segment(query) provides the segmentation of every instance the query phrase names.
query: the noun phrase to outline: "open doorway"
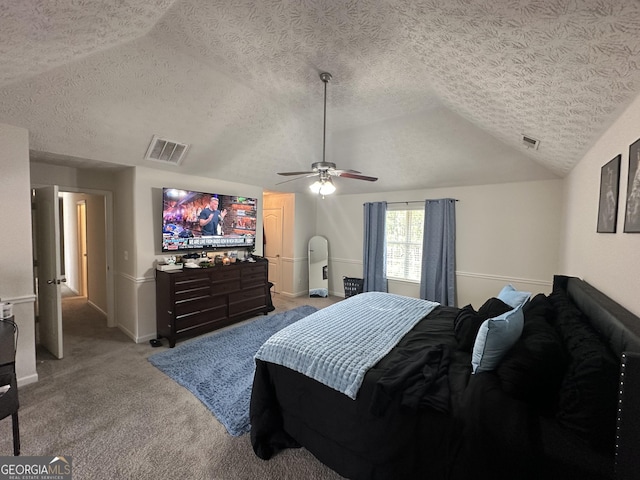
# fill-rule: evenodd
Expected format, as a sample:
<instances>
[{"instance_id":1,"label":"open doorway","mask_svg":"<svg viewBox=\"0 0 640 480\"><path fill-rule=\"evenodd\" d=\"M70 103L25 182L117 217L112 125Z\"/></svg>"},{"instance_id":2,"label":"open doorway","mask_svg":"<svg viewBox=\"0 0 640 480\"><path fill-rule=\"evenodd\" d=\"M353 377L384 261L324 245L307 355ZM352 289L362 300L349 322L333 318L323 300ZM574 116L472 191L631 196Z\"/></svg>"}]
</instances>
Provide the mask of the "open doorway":
<instances>
[{"instance_id":1,"label":"open doorway","mask_svg":"<svg viewBox=\"0 0 640 480\"><path fill-rule=\"evenodd\" d=\"M91 191L59 191L58 196L58 213L52 217L57 217L58 228L59 258L61 278L59 292L61 309L59 317L56 321L60 324L63 340L67 333L64 327L66 317L82 318L84 323L92 322L103 328L114 326L113 287L109 264L112 257L112 196L111 192ZM34 245L45 243L41 230L42 226L34 222ZM41 329L40 306L43 292L37 291L36 316L38 322L36 333ZM63 358L64 355L47 355L40 346L37 350L44 359ZM33 274L37 278L38 273L38 261ZM42 344L41 339L37 336L37 343ZM68 350L64 345L63 341L62 351Z\"/></svg>"},{"instance_id":2,"label":"open doorway","mask_svg":"<svg viewBox=\"0 0 640 480\"><path fill-rule=\"evenodd\" d=\"M107 241L106 218L106 201L104 195L95 194L86 192L75 192L61 191L59 195L63 204L60 213L61 249L62 263L66 281L64 285L78 296L85 297L90 304L104 315L106 320L108 309L106 289L107 285L107 266L106 251Z\"/></svg>"}]
</instances>

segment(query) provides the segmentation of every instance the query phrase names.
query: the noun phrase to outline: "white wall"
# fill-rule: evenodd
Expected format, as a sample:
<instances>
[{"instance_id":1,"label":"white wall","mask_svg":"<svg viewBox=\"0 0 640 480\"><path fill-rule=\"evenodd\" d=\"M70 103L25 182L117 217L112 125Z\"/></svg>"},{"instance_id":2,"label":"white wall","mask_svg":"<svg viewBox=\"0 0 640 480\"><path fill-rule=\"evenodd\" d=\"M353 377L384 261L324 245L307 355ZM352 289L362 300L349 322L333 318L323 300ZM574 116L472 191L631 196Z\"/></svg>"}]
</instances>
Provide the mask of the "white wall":
<instances>
[{"instance_id":1,"label":"white wall","mask_svg":"<svg viewBox=\"0 0 640 480\"><path fill-rule=\"evenodd\" d=\"M496 295L505 283L512 283L517 287L528 291L549 293L552 279L559 266L559 245L562 217L561 206L563 185L561 180L540 181L465 187L456 187L360 195L340 195L327 197L318 203L317 233L328 237L330 248L330 290L337 295L343 295L342 276L362 277L363 221L363 203L373 201L403 202L408 201L422 201L427 198L456 198L457 239L456 243L457 261L456 269L459 305L472 304L477 308L488 298ZM389 287L390 292L419 297L419 287L417 283L391 281Z\"/></svg>"},{"instance_id":2,"label":"white wall","mask_svg":"<svg viewBox=\"0 0 640 480\"><path fill-rule=\"evenodd\" d=\"M640 95L630 106L602 136L566 178L565 196L563 202L565 209L565 226L562 239L561 256L562 260L561 267L563 273L579 276L624 306L635 314L640 315L639 275L640 271L640 234L623 233L629 162L629 145L640 138ZM618 154L622 154L617 230L615 234L596 233L599 197L600 168Z\"/></svg>"},{"instance_id":3,"label":"white wall","mask_svg":"<svg viewBox=\"0 0 640 480\"><path fill-rule=\"evenodd\" d=\"M137 338L138 299L136 292L137 288L136 275L136 261L135 220L134 182L135 168L129 168L116 174L114 202L115 230L114 240L115 290L115 314L117 326L132 339Z\"/></svg>"},{"instance_id":4,"label":"white wall","mask_svg":"<svg viewBox=\"0 0 640 480\"><path fill-rule=\"evenodd\" d=\"M87 231L88 259L87 257L87 295L89 303L96 309L106 314L108 309L107 290L104 284L107 277L107 247L106 240L107 236L106 229L106 210L105 197L100 195L85 194L87 223L86 227Z\"/></svg>"},{"instance_id":5,"label":"white wall","mask_svg":"<svg viewBox=\"0 0 640 480\"><path fill-rule=\"evenodd\" d=\"M3 248L0 257L0 300L13 303L13 313L20 332L16 360L16 367L19 385L35 382L38 378L35 365L35 349L34 286L32 260L33 256L32 239L30 180L29 165L29 147L28 130L0 123L0 163L2 170L0 177L0 199L4 215L11 218L11 230L16 237L9 248Z\"/></svg>"},{"instance_id":6,"label":"white wall","mask_svg":"<svg viewBox=\"0 0 640 480\"><path fill-rule=\"evenodd\" d=\"M32 186L59 185L61 191L98 190L113 191L115 187L115 178L116 172L106 169L81 169L50 164L33 161L29 165Z\"/></svg>"},{"instance_id":7,"label":"white wall","mask_svg":"<svg viewBox=\"0 0 640 480\"><path fill-rule=\"evenodd\" d=\"M294 242L294 251L295 257L293 282L294 290L296 296L307 296L309 291L309 273L308 250L308 243L311 237L316 235L316 203L318 199L317 195L309 194L302 194L298 193L295 197Z\"/></svg>"}]
</instances>

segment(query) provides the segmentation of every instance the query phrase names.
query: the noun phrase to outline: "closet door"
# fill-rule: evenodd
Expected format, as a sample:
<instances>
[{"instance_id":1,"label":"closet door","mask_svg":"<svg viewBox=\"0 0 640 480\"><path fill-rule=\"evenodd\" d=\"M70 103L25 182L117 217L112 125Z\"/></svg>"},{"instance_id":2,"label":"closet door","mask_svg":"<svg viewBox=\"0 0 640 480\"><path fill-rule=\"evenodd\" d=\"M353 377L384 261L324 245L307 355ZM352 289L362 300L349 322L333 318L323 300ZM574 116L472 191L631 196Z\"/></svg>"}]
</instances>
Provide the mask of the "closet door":
<instances>
[{"instance_id":1,"label":"closet door","mask_svg":"<svg viewBox=\"0 0 640 480\"><path fill-rule=\"evenodd\" d=\"M281 257L282 253L283 237L282 226L283 210L281 206L277 208L265 208L263 211L263 220L265 241L264 248L264 256L267 260L269 264L268 269L269 276L268 281L273 283L273 292L278 294L281 290L282 274Z\"/></svg>"}]
</instances>

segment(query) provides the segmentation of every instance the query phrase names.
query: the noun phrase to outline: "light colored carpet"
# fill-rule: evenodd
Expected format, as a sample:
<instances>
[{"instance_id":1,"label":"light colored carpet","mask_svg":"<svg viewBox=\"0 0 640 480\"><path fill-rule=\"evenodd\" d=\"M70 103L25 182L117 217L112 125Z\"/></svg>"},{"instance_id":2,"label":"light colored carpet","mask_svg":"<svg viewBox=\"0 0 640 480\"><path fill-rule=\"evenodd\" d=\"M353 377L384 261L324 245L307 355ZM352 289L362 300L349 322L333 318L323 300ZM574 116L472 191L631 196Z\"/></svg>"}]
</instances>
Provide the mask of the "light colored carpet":
<instances>
[{"instance_id":1,"label":"light colored carpet","mask_svg":"<svg viewBox=\"0 0 640 480\"><path fill-rule=\"evenodd\" d=\"M237 436L250 432L250 402L255 370L254 356L260 348L273 334L299 320L317 311L315 307L304 305L278 314L259 317L250 322L228 329L185 341L180 344L148 357L150 362L169 377L187 389L203 403L225 427L230 435Z\"/></svg>"},{"instance_id":2,"label":"light colored carpet","mask_svg":"<svg viewBox=\"0 0 640 480\"><path fill-rule=\"evenodd\" d=\"M79 297L65 297L64 302L64 359L56 360L38 348L38 366L39 382L19 388L22 455L67 455L73 458L73 476L77 479L208 479L217 480L256 479L315 479L330 480L342 478L303 449L286 450L268 462L260 459L253 454L248 434L233 438L200 401L149 363L146 357L168 347L152 348L147 344L135 344L117 329L108 329L104 318ZM307 303L321 309L340 298L282 298L274 294L275 313ZM11 420L0 420L0 456L12 454Z\"/></svg>"}]
</instances>

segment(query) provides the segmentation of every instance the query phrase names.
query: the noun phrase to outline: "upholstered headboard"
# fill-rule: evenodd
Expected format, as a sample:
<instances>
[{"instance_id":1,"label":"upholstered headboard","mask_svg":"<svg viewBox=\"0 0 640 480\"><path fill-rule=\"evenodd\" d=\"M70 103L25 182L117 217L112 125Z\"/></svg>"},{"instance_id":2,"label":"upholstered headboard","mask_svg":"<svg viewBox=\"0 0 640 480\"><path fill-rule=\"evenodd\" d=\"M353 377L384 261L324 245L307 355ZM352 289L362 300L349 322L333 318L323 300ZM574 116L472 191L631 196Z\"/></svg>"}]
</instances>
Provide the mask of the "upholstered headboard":
<instances>
[{"instance_id":1,"label":"upholstered headboard","mask_svg":"<svg viewBox=\"0 0 640 480\"><path fill-rule=\"evenodd\" d=\"M640 468L640 462L636 453L640 448L640 318L629 311L584 281L577 278L557 275L554 279L554 290L559 289L566 291L569 297L584 314L589 318L592 325L609 343L612 349L621 360L617 422L615 469L617 480L630 480L635 478Z\"/></svg>"},{"instance_id":2,"label":"upholstered headboard","mask_svg":"<svg viewBox=\"0 0 640 480\"><path fill-rule=\"evenodd\" d=\"M640 318L632 313L586 282L576 277L556 275L554 279L554 290L559 289L565 290L570 298L576 305L590 320L591 325L608 341L612 350L619 357L625 352L633 352L640 353Z\"/></svg>"}]
</instances>

